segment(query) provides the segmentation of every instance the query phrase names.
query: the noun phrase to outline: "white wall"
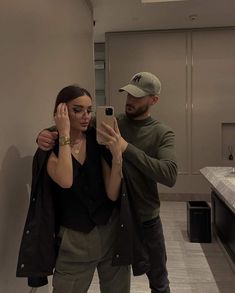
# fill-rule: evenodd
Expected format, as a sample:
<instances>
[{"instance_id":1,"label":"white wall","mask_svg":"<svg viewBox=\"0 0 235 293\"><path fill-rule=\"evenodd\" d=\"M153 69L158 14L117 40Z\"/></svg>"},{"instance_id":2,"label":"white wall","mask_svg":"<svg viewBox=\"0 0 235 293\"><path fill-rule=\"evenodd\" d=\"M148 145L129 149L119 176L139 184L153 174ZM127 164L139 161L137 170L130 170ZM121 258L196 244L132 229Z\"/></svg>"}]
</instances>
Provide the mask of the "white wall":
<instances>
[{"instance_id":1,"label":"white wall","mask_svg":"<svg viewBox=\"0 0 235 293\"><path fill-rule=\"evenodd\" d=\"M92 12L87 4L86 0L43 0L39 1L29 0L1 0L0 15L0 97L1 104L0 109L0 258L1 262L0 271L0 293L30 292L26 284L26 279L15 278L16 264L22 232L28 206L29 192L31 177L31 167L32 157L36 147L35 139L39 130L51 124L53 107L56 95L61 88L69 84L76 82L89 89L94 96L93 32L93 21ZM42 293L51 291L47 286L36 291Z\"/></svg>"},{"instance_id":2,"label":"white wall","mask_svg":"<svg viewBox=\"0 0 235 293\"><path fill-rule=\"evenodd\" d=\"M235 101L234 97L235 87L234 79L235 73L235 29L230 29L213 30L187 30L165 31L110 33L106 34L106 69L107 73L106 94L108 98L108 103L114 105L117 113L123 111L126 95L118 93L118 89L129 81L133 74L142 71L150 71L157 75L162 82L162 90L159 103L152 110L152 115L157 119L166 123L174 129L176 136L176 150L179 167L179 175L175 187L171 189L161 186L159 191L167 193L209 193L209 186L198 170L205 166L212 166L231 165L235 163L223 159L223 149L226 149L228 144L233 144L235 151ZM224 141L225 133L234 133L234 138ZM222 133L222 123L227 123L227 130Z\"/></svg>"}]
</instances>

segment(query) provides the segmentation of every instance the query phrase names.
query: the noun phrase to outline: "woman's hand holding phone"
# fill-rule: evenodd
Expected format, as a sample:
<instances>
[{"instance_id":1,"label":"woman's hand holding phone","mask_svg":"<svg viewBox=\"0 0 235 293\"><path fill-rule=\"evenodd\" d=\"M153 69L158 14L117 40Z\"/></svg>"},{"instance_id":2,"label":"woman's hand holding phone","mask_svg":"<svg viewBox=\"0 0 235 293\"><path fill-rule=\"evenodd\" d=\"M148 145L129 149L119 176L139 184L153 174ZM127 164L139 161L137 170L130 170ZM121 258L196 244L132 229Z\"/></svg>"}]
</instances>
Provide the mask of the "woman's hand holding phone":
<instances>
[{"instance_id":1,"label":"woman's hand holding phone","mask_svg":"<svg viewBox=\"0 0 235 293\"><path fill-rule=\"evenodd\" d=\"M112 154L114 161L115 159L119 160L122 156L121 137L117 122L116 118L114 118L114 128L113 128L109 125L103 122L101 124L102 130L101 128L97 128L97 131L103 140L104 141L104 145L109 149Z\"/></svg>"},{"instance_id":2,"label":"woman's hand holding phone","mask_svg":"<svg viewBox=\"0 0 235 293\"><path fill-rule=\"evenodd\" d=\"M114 158L116 155L120 156L125 150L128 144L122 137L119 130L117 121L114 115L114 108L111 106L99 106L98 108L97 106L96 116L97 138L98 143L101 144L105 145L111 152Z\"/></svg>"}]
</instances>

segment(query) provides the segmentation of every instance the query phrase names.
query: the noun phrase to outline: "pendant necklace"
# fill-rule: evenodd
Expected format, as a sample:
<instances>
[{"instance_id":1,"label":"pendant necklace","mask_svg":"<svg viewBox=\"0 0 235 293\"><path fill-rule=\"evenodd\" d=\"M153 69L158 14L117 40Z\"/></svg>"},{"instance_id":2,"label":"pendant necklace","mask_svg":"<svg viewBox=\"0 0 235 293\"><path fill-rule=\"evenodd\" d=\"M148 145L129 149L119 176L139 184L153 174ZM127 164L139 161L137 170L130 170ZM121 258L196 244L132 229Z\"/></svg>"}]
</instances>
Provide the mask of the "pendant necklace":
<instances>
[{"instance_id":1,"label":"pendant necklace","mask_svg":"<svg viewBox=\"0 0 235 293\"><path fill-rule=\"evenodd\" d=\"M84 140L82 139L77 143L72 143L72 148L73 152L77 155L79 154Z\"/></svg>"}]
</instances>

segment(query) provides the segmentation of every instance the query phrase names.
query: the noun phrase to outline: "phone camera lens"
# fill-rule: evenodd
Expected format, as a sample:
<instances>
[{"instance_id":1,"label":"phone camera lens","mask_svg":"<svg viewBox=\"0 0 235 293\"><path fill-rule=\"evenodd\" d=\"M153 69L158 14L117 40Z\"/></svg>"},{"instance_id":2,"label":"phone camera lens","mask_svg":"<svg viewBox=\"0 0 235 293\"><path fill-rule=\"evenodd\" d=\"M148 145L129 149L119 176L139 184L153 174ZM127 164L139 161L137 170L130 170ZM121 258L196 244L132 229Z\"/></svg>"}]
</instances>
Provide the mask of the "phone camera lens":
<instances>
[{"instance_id":1,"label":"phone camera lens","mask_svg":"<svg viewBox=\"0 0 235 293\"><path fill-rule=\"evenodd\" d=\"M106 110L106 115L108 116L112 116L113 114L113 109L109 107L107 107Z\"/></svg>"}]
</instances>

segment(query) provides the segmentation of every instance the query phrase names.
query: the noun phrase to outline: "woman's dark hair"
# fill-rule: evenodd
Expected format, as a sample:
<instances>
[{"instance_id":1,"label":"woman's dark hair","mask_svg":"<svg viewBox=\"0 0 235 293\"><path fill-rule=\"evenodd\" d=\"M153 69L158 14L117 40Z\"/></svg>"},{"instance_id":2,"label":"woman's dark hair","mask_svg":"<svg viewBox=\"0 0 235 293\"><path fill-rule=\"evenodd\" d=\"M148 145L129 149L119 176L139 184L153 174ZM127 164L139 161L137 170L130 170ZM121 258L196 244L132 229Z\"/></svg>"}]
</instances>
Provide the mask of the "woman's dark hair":
<instances>
[{"instance_id":1,"label":"woman's dark hair","mask_svg":"<svg viewBox=\"0 0 235 293\"><path fill-rule=\"evenodd\" d=\"M54 114L56 113L57 107L60 103L68 103L68 102L77 98L85 95L90 97L92 100L92 98L89 92L85 89L77 85L72 85L64 87L59 93L58 93L55 104L54 110Z\"/></svg>"}]
</instances>

